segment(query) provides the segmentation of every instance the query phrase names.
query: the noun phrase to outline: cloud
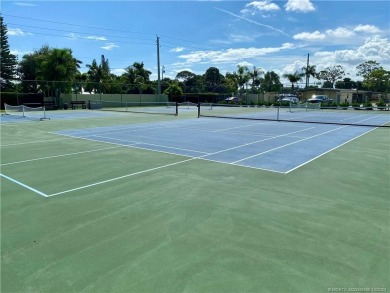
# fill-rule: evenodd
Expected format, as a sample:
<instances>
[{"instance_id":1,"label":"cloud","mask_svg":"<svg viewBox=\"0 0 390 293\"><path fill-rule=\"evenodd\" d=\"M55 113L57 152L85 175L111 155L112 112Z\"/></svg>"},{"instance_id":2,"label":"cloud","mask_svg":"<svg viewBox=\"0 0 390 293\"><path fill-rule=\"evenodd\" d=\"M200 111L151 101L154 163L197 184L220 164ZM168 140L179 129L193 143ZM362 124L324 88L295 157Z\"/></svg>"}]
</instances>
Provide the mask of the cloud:
<instances>
[{"instance_id":1,"label":"cloud","mask_svg":"<svg viewBox=\"0 0 390 293\"><path fill-rule=\"evenodd\" d=\"M349 29L341 27L339 27L333 30L326 30L326 34L329 36L339 38L347 38L355 35L355 33Z\"/></svg>"},{"instance_id":2,"label":"cloud","mask_svg":"<svg viewBox=\"0 0 390 293\"><path fill-rule=\"evenodd\" d=\"M318 32L320 31L316 31L311 33L309 32L305 32L299 33L293 36L294 39L299 40L313 41L314 40L322 40L326 38L326 35L322 33Z\"/></svg>"},{"instance_id":3,"label":"cloud","mask_svg":"<svg viewBox=\"0 0 390 293\"><path fill-rule=\"evenodd\" d=\"M254 66L253 63L252 63L245 61L241 61L243 62L238 62L237 65L244 66L248 68L252 68Z\"/></svg>"},{"instance_id":4,"label":"cloud","mask_svg":"<svg viewBox=\"0 0 390 293\"><path fill-rule=\"evenodd\" d=\"M170 52L178 53L183 51L186 49L183 47L177 47L172 49L171 48Z\"/></svg>"},{"instance_id":5,"label":"cloud","mask_svg":"<svg viewBox=\"0 0 390 293\"><path fill-rule=\"evenodd\" d=\"M23 36L32 35L31 33L23 32L22 30L18 28L14 29L12 28L8 28L8 35L13 36Z\"/></svg>"},{"instance_id":6,"label":"cloud","mask_svg":"<svg viewBox=\"0 0 390 293\"><path fill-rule=\"evenodd\" d=\"M126 71L125 69L117 68L115 69L111 69L110 72L115 75L117 76L121 76L122 74L126 72Z\"/></svg>"},{"instance_id":7,"label":"cloud","mask_svg":"<svg viewBox=\"0 0 390 293\"><path fill-rule=\"evenodd\" d=\"M239 48L223 50L213 51L194 51L188 54L181 55L178 57L185 60L184 64L203 63L221 63L242 62L246 59L254 58L267 55L268 54L274 53L295 48L294 44L286 43L279 47L259 48L250 47L252 48Z\"/></svg>"},{"instance_id":8,"label":"cloud","mask_svg":"<svg viewBox=\"0 0 390 293\"><path fill-rule=\"evenodd\" d=\"M16 56L24 56L24 55L32 53L31 51L24 51L14 50L10 50L10 53Z\"/></svg>"},{"instance_id":9,"label":"cloud","mask_svg":"<svg viewBox=\"0 0 390 293\"><path fill-rule=\"evenodd\" d=\"M380 32L380 29L373 25L363 25L361 24L356 27L355 27L354 31L356 32L369 33L375 34Z\"/></svg>"},{"instance_id":10,"label":"cloud","mask_svg":"<svg viewBox=\"0 0 390 293\"><path fill-rule=\"evenodd\" d=\"M111 50L115 48L118 48L118 46L113 43L106 43L106 46L101 47L102 49L110 51Z\"/></svg>"},{"instance_id":11,"label":"cloud","mask_svg":"<svg viewBox=\"0 0 390 293\"><path fill-rule=\"evenodd\" d=\"M381 31L378 28L372 25L358 25L353 29L342 27L338 27L334 29L329 29L324 32L317 31L311 32L302 32L294 35L293 37L295 40L314 41L326 40L330 43L335 44L337 43L345 45L347 43L351 45L356 43L358 37L362 41L364 40L362 35L358 33L377 33Z\"/></svg>"},{"instance_id":12,"label":"cloud","mask_svg":"<svg viewBox=\"0 0 390 293\"><path fill-rule=\"evenodd\" d=\"M265 27L272 30L276 31L286 36L290 36L289 35L281 30L275 28L269 25L263 24L253 20L247 18L233 13L219 8L214 8L220 11L228 14L235 17L236 18L244 20L248 22L256 25Z\"/></svg>"},{"instance_id":13,"label":"cloud","mask_svg":"<svg viewBox=\"0 0 390 293\"><path fill-rule=\"evenodd\" d=\"M105 41L107 41L107 38L103 36L89 36L85 37L82 37L89 40Z\"/></svg>"},{"instance_id":14,"label":"cloud","mask_svg":"<svg viewBox=\"0 0 390 293\"><path fill-rule=\"evenodd\" d=\"M228 45L236 43L250 43L256 40L259 36L260 35L248 35L231 33L231 34L226 35L226 39L218 39L210 40L211 43L218 44Z\"/></svg>"},{"instance_id":15,"label":"cloud","mask_svg":"<svg viewBox=\"0 0 390 293\"><path fill-rule=\"evenodd\" d=\"M268 0L264 0L266 1L254 1L245 5L245 7L242 11L241 9L241 13L245 14L249 14L254 15L258 12L263 12L276 11L280 10L280 8L277 4L273 3L272 3Z\"/></svg>"},{"instance_id":16,"label":"cloud","mask_svg":"<svg viewBox=\"0 0 390 293\"><path fill-rule=\"evenodd\" d=\"M313 5L310 1L311 0L288 0L288 1L284 6L286 11L301 12L308 12L315 11L315 9Z\"/></svg>"},{"instance_id":17,"label":"cloud","mask_svg":"<svg viewBox=\"0 0 390 293\"><path fill-rule=\"evenodd\" d=\"M18 6L22 6L33 7L39 6L34 4L22 2L15 2L14 4Z\"/></svg>"},{"instance_id":18,"label":"cloud","mask_svg":"<svg viewBox=\"0 0 390 293\"><path fill-rule=\"evenodd\" d=\"M107 38L103 36L92 36L94 35L88 36L84 36L78 35L74 33L69 33L67 36L68 38L73 39L85 39L90 40L103 41L107 41Z\"/></svg>"},{"instance_id":19,"label":"cloud","mask_svg":"<svg viewBox=\"0 0 390 293\"><path fill-rule=\"evenodd\" d=\"M378 36L374 36L366 39L364 43L355 49L328 51L318 52L313 55L314 62L317 66L317 70L321 70L329 66L337 65L338 64L343 66L351 75L352 76L356 74L356 67L357 65L369 60L374 60L380 63L383 67L387 68L390 67L390 44L389 39Z\"/></svg>"}]
</instances>

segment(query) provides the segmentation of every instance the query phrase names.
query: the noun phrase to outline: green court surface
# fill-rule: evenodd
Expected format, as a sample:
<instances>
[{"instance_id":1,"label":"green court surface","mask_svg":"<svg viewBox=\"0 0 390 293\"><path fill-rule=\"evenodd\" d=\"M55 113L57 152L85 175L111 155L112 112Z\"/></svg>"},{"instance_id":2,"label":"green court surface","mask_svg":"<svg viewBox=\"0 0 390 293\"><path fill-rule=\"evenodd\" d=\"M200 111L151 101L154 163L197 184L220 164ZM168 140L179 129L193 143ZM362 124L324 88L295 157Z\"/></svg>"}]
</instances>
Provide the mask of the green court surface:
<instances>
[{"instance_id":1,"label":"green court surface","mask_svg":"<svg viewBox=\"0 0 390 293\"><path fill-rule=\"evenodd\" d=\"M390 219L389 193L390 189L390 129L377 128L286 174L248 168L133 147L128 147L58 135L57 131L108 126L138 125L142 123L180 121L194 117L118 113L105 117L59 119L1 124L1 292L329 292L333 290L360 288L385 288L389 291Z\"/></svg>"}]
</instances>

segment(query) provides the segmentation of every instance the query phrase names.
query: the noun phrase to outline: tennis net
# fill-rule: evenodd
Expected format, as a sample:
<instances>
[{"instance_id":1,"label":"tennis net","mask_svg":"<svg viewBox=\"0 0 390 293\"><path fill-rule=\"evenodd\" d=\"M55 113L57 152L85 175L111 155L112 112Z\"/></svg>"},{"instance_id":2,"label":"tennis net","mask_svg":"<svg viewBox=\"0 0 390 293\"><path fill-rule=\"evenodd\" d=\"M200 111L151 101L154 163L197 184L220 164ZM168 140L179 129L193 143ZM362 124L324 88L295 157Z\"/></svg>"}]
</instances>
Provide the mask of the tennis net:
<instances>
[{"instance_id":1,"label":"tennis net","mask_svg":"<svg viewBox=\"0 0 390 293\"><path fill-rule=\"evenodd\" d=\"M25 105L21 105L15 106L4 103L4 115L7 115L19 117L33 119L38 119L40 120L51 119L46 116L46 111L44 106L34 107L30 107Z\"/></svg>"},{"instance_id":2,"label":"tennis net","mask_svg":"<svg viewBox=\"0 0 390 293\"><path fill-rule=\"evenodd\" d=\"M198 108L198 117L229 118L240 119L275 121L330 124L380 127L390 127L390 112L388 108L383 110L375 109L370 110L362 108L354 108L350 107L346 108L325 108L320 106L320 104L309 104L302 104L286 106L271 106L267 107L263 106L252 106L224 104L213 104L211 108L205 108L200 105Z\"/></svg>"},{"instance_id":3,"label":"tennis net","mask_svg":"<svg viewBox=\"0 0 390 293\"><path fill-rule=\"evenodd\" d=\"M148 114L157 114L178 115L178 106L176 102L132 102L110 101L102 101L89 101L89 108L92 110L115 111L120 112L145 113Z\"/></svg>"}]
</instances>

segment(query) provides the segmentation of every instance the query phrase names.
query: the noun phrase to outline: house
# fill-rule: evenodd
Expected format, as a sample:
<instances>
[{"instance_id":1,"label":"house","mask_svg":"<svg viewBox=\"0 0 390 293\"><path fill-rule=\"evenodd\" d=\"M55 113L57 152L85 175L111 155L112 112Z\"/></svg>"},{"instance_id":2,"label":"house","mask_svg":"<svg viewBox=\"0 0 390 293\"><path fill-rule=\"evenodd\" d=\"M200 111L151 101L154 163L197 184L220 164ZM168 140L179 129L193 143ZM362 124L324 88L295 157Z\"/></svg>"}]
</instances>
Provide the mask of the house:
<instances>
[{"instance_id":1,"label":"house","mask_svg":"<svg viewBox=\"0 0 390 293\"><path fill-rule=\"evenodd\" d=\"M332 99L334 103L338 104L348 102L349 104L356 103L363 103L367 101L376 100L381 98L381 93L375 93L370 91L366 91L355 89L343 89L321 88L311 88L309 89L303 89L301 92L301 101L306 101L314 95L327 95L331 99Z\"/></svg>"}]
</instances>

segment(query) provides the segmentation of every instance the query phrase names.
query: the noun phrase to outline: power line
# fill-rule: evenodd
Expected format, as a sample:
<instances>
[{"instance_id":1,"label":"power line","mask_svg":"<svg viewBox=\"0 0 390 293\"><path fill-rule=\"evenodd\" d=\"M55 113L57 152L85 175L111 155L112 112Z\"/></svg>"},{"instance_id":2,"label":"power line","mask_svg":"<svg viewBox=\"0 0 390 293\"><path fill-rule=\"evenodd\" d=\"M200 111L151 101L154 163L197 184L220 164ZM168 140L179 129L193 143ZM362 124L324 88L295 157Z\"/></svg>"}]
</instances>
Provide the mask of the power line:
<instances>
[{"instance_id":1,"label":"power line","mask_svg":"<svg viewBox=\"0 0 390 293\"><path fill-rule=\"evenodd\" d=\"M49 20L46 20L34 18L24 17L8 14L2 14L4 15L12 17L31 20L57 24L73 26L86 28L103 30L110 31L115 31L136 34L149 35L153 35L155 36L156 34L149 33L139 32L124 30L108 28L99 27L82 25L76 24L72 24L68 23ZM165 35L161 35L161 37L167 38L169 39L178 40L183 42L195 44L199 44L203 46L212 47L219 49L226 49L225 47L221 47L217 46L183 39L169 36ZM167 41L162 42L164 43L168 43L180 46L197 49L204 50L211 50L208 48L200 48L198 47L179 44ZM46 28L41 28L47 30L47 29L61 31L65 31L63 30L54 29ZM83 31L83 34L90 34L88 33L84 33ZM124 38L126 37L117 37L119 38ZM118 36L110 36L112 37L116 37ZM66 31L64 32L68 32L70 31ZM78 32L74 32L72 33L76 33ZM23 25L26 26L28 25Z\"/></svg>"},{"instance_id":2,"label":"power line","mask_svg":"<svg viewBox=\"0 0 390 293\"><path fill-rule=\"evenodd\" d=\"M70 36L65 36L56 34L52 34L39 32L30 31L26 31L26 33L36 34L39 35L43 35L60 37L64 37L70 39L83 39L93 41L97 40L96 39L92 39L88 37L78 36L74 37ZM150 43L135 42L125 41L121 41L115 40L115 42L120 43L124 43L142 45L152 45L154 46L156 44ZM109 40L105 40L108 42L109 42Z\"/></svg>"},{"instance_id":3,"label":"power line","mask_svg":"<svg viewBox=\"0 0 390 293\"><path fill-rule=\"evenodd\" d=\"M64 30L51 28L34 26L21 24L15 23L8 23L8 25L15 25L24 27L35 28L39 29L56 31L69 33L80 34L90 35L91 33L75 31ZM129 39L130 39L129 37L119 36L105 35L104 37L116 38ZM136 37L135 39L145 40L149 40L151 39L144 38L140 38Z\"/></svg>"},{"instance_id":4,"label":"power line","mask_svg":"<svg viewBox=\"0 0 390 293\"><path fill-rule=\"evenodd\" d=\"M73 26L80 27L95 29L111 31L116 31L129 33L140 34L149 35L153 35L155 34L139 32L135 32L124 30L115 29L100 27L89 26L76 24L72 23L68 23L55 21L39 19L35 18L24 17L8 14L4 14L2 15L18 18L31 20L44 22L49 23L53 23L57 24Z\"/></svg>"}]
</instances>

